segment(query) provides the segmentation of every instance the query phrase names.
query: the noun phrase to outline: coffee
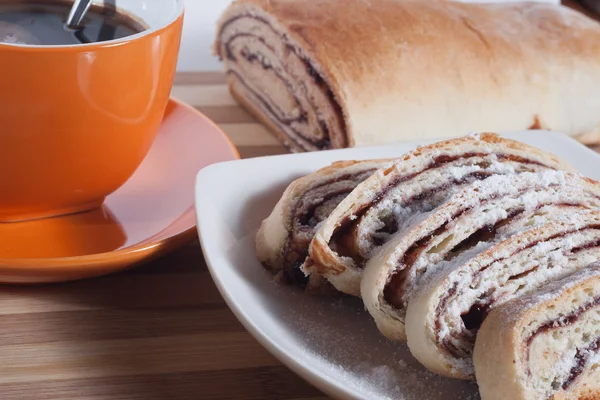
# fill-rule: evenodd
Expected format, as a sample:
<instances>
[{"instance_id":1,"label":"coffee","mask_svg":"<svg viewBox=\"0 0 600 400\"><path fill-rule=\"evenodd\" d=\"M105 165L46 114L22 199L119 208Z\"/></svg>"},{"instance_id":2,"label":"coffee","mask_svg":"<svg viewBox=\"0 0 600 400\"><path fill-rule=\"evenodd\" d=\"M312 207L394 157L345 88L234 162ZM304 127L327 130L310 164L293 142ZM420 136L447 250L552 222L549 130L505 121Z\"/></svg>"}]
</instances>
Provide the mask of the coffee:
<instances>
[{"instance_id":1,"label":"coffee","mask_svg":"<svg viewBox=\"0 0 600 400\"><path fill-rule=\"evenodd\" d=\"M147 29L145 24L109 5L102 6L92 5L88 11L82 23L82 29L71 30L64 26L73 1L0 0L0 43L26 44L37 45L67 45L108 41L122 38L136 34Z\"/></svg>"}]
</instances>

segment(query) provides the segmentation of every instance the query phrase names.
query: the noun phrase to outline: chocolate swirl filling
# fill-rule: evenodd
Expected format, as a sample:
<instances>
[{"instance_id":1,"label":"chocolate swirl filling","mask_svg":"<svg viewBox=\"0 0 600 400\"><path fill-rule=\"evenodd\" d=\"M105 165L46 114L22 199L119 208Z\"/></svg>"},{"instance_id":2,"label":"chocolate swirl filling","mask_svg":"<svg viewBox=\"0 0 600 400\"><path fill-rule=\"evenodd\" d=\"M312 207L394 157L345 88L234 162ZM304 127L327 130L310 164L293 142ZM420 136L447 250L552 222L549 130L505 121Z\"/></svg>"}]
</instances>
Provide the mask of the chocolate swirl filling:
<instances>
[{"instance_id":1,"label":"chocolate swirl filling","mask_svg":"<svg viewBox=\"0 0 600 400\"><path fill-rule=\"evenodd\" d=\"M376 287L375 291L363 290L369 310L386 336L398 340L407 339L414 356L431 369L443 371L442 365L452 365L452 376L463 378L472 375L471 355L475 334L490 309L499 303L528 290L589 260L588 256L600 255L600 232L593 229L588 221L582 222L583 217L576 218L577 223L590 229L570 232L565 228L575 216L584 215L600 207L600 186L574 174L564 174L557 170L507 175L497 175L473 183L452 196L416 225L398 235L375 257L367 263L365 282ZM551 238L549 233L555 231L557 236Z\"/></svg>"},{"instance_id":2,"label":"chocolate swirl filling","mask_svg":"<svg viewBox=\"0 0 600 400\"><path fill-rule=\"evenodd\" d=\"M358 185L374 173L376 169L369 169L358 172L344 175L324 181L305 192L297 199L289 222L292 227L289 233L284 249L284 263L282 267L282 278L284 282L301 286L307 283L308 278L300 271L299 267L308 255L308 247L318 225L327 218L333 209Z\"/></svg>"},{"instance_id":3,"label":"chocolate swirl filling","mask_svg":"<svg viewBox=\"0 0 600 400\"><path fill-rule=\"evenodd\" d=\"M297 48L289 39L286 34L280 32L271 25L268 20L259 16L247 14L235 16L222 24L218 34L217 48L221 59L226 58L227 73L245 93L259 104L262 112L276 125L287 133L287 138L293 142L289 147L308 151L347 147L348 141L345 122L341 108L329 86L317 69ZM236 27L249 25L253 27L239 32Z\"/></svg>"},{"instance_id":4,"label":"chocolate swirl filling","mask_svg":"<svg viewBox=\"0 0 600 400\"><path fill-rule=\"evenodd\" d=\"M380 189L373 201L363 204L354 212L353 216L345 218L334 231L329 244L340 256L352 258L358 267L362 267L373 248L383 245L389 237L398 232L404 221L396 215L389 212L390 206L382 203L389 197L393 197L396 189L400 186L412 180L417 181L427 173L447 167L462 167L476 164L480 169L437 185L426 188L410 197L400 200L394 201L394 203L412 211L410 215L430 211L446 199L448 192L455 191L475 181L482 180L490 176L501 172L493 169L494 165L489 160L490 154L482 153L468 153L457 156L439 156L423 169L391 181L388 185ZM532 171L545 166L538 162L513 155L498 154L494 156L498 163L510 163L515 165L516 172ZM381 219L383 226L366 237L362 246L358 244L359 234L369 222L376 218Z\"/></svg>"},{"instance_id":5,"label":"chocolate swirl filling","mask_svg":"<svg viewBox=\"0 0 600 400\"><path fill-rule=\"evenodd\" d=\"M478 263L478 268L473 272L468 284L458 279L458 275L452 278L455 282L439 302L435 312L436 341L441 344L441 350L451 358L461 359L470 357L474 344L476 333L489 311L494 307L522 294L528 293L546 283L578 270L600 256L600 224L589 224L583 228L560 231L549 236L531 240L521 239L519 246L514 248L507 254L493 259L486 263ZM460 314L460 320L453 323L455 316L449 309L455 304L464 304L467 300L470 305ZM484 284L492 272L502 275L494 285Z\"/></svg>"},{"instance_id":6,"label":"chocolate swirl filling","mask_svg":"<svg viewBox=\"0 0 600 400\"><path fill-rule=\"evenodd\" d=\"M600 306L600 297L595 297L579 307L571 313L560 318L547 321L534 330L526 340L525 349L527 356L527 372L530 377L531 373L529 362L530 354L530 347L533 341L540 335L554 330L558 330L575 324L583 314ZM553 381L553 387L567 390L575 381L580 376L589 360L592 356L600 350L600 336L588 342L586 345L576 348L572 366L563 381Z\"/></svg>"}]
</instances>

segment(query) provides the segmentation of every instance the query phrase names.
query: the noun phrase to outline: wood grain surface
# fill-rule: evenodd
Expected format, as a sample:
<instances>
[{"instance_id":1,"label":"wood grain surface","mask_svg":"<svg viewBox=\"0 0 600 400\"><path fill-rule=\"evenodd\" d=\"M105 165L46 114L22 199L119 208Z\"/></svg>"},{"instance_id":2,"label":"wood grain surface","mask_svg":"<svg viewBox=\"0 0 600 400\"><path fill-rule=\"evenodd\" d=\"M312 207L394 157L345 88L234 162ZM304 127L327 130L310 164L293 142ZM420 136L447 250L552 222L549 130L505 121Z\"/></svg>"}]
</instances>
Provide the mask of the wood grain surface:
<instances>
[{"instance_id":1,"label":"wood grain surface","mask_svg":"<svg viewBox=\"0 0 600 400\"><path fill-rule=\"evenodd\" d=\"M88 400L281 399L323 399L327 398L277 361L243 328L221 298L207 270L196 238L183 248L154 262L123 273L80 282L39 287L2 287L0 294L0 400ZM192 105L212 119L230 136L244 158L285 153L285 149L258 123L235 103L229 95L222 72L178 74L172 95Z\"/></svg>"},{"instance_id":2,"label":"wood grain surface","mask_svg":"<svg viewBox=\"0 0 600 400\"><path fill-rule=\"evenodd\" d=\"M39 287L23 287L3 286L0 293L0 400L88 400L287 399L325 399L324 395L286 368L272 356L243 328L223 301L208 272L197 238L184 247L151 263L123 273L85 281ZM194 106L211 118L231 137L243 158L286 152L262 126L234 103L224 83L224 74L216 73L179 74L171 95Z\"/></svg>"}]
</instances>

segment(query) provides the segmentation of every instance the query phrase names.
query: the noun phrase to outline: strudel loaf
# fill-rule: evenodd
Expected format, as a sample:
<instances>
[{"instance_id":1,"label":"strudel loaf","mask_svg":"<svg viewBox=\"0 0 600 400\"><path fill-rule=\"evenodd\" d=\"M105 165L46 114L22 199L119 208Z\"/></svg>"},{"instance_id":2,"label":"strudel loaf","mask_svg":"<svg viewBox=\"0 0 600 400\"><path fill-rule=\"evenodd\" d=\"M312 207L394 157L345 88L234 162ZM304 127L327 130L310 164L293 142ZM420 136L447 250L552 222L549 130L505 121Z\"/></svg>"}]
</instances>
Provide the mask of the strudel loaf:
<instances>
[{"instance_id":1,"label":"strudel loaf","mask_svg":"<svg viewBox=\"0 0 600 400\"><path fill-rule=\"evenodd\" d=\"M442 0L237 0L225 10L218 23L214 51L223 61L229 87L234 97L273 131L286 146L297 152L464 135L472 131L508 131L541 128L563 132L589 143L599 142L600 128L600 24L581 13L560 5L537 2L497 2L493 4L473 4Z\"/></svg>"}]
</instances>

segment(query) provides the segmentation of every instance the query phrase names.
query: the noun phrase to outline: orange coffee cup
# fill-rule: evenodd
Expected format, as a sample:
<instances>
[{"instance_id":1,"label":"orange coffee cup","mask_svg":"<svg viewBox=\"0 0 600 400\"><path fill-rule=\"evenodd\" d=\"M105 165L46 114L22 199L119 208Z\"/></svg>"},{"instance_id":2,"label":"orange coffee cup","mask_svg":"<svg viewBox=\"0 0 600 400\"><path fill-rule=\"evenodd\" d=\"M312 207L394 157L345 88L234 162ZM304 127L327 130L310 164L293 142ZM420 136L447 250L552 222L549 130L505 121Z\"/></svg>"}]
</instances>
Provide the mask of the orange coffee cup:
<instances>
[{"instance_id":1,"label":"orange coffee cup","mask_svg":"<svg viewBox=\"0 0 600 400\"><path fill-rule=\"evenodd\" d=\"M145 23L147 29L135 35L109 41L71 45L41 45L0 43L0 222L16 221L78 212L99 207L107 196L125 183L145 158L155 138L169 98L177 63L183 24L183 0L120 0L117 4L122 11ZM93 4L102 5L104 1L94 0Z\"/></svg>"}]
</instances>

